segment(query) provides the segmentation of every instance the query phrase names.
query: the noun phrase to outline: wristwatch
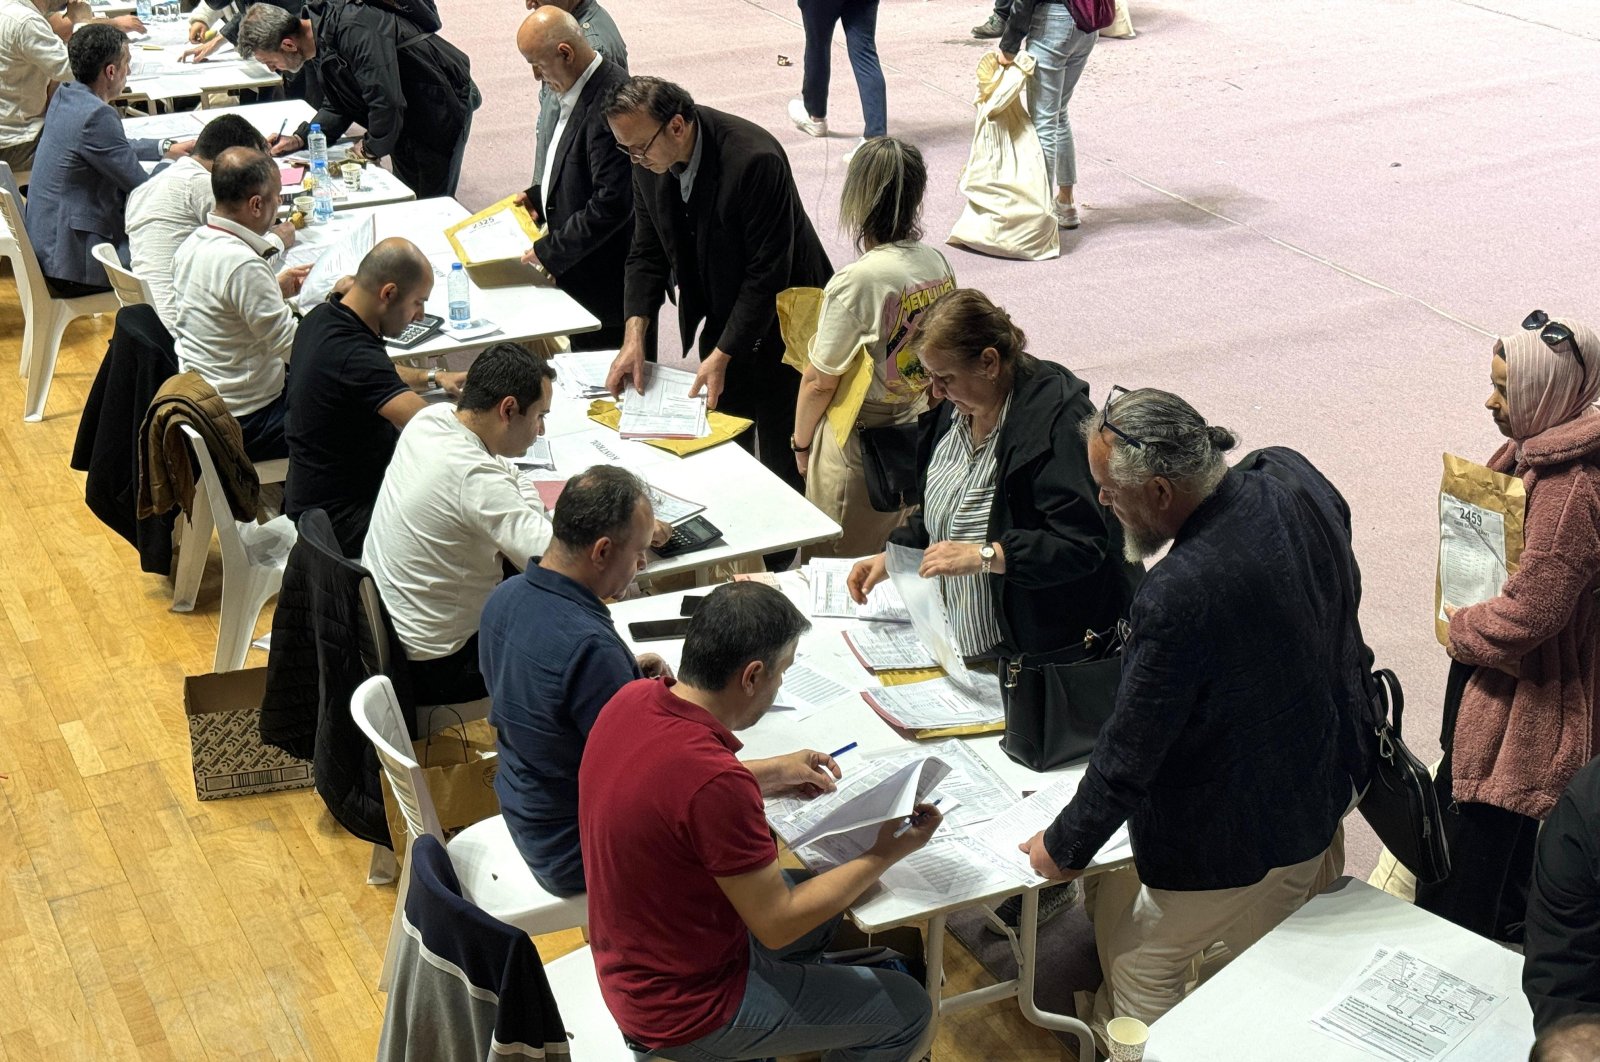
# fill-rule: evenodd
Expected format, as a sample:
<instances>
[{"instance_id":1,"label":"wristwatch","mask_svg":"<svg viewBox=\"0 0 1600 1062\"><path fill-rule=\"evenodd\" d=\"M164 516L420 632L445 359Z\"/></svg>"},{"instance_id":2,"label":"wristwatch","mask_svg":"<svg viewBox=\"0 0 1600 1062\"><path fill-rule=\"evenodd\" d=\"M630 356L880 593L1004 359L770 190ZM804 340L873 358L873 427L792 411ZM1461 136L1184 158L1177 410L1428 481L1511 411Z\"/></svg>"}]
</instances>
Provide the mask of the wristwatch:
<instances>
[{"instance_id":1,"label":"wristwatch","mask_svg":"<svg viewBox=\"0 0 1600 1062\"><path fill-rule=\"evenodd\" d=\"M437 369L429 369L426 379L427 385L430 389L437 386Z\"/></svg>"},{"instance_id":2,"label":"wristwatch","mask_svg":"<svg viewBox=\"0 0 1600 1062\"><path fill-rule=\"evenodd\" d=\"M800 446L792 435L789 443L791 451L795 453L809 453L812 448L809 444L805 446Z\"/></svg>"},{"instance_id":3,"label":"wristwatch","mask_svg":"<svg viewBox=\"0 0 1600 1062\"><path fill-rule=\"evenodd\" d=\"M992 563L996 556L996 551L992 543L986 543L980 548L979 555L981 559L981 564L980 573L986 576L991 574L991 569Z\"/></svg>"}]
</instances>

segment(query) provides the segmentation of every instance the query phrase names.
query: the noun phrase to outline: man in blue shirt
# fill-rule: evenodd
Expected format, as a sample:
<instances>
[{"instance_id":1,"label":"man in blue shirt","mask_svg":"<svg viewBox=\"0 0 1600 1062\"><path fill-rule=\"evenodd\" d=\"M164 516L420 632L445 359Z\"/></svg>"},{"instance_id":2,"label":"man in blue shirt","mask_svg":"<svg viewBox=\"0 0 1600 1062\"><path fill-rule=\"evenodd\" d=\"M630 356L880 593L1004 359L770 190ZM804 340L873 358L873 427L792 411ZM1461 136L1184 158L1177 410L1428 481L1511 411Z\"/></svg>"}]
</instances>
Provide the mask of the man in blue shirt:
<instances>
[{"instance_id":1,"label":"man in blue shirt","mask_svg":"<svg viewBox=\"0 0 1600 1062\"><path fill-rule=\"evenodd\" d=\"M647 487L636 476L616 466L595 466L568 481L556 505L550 549L521 575L497 586L486 604L479 632L480 665L492 702L490 721L497 729L500 764L494 785L510 832L539 884L552 894L571 895L585 891L578 831L578 771L586 739L601 709L624 684L643 677L670 676L665 664L655 653L635 658L616 631L603 599L620 596L644 566L652 541L664 541L670 529L656 522Z\"/></svg>"}]
</instances>

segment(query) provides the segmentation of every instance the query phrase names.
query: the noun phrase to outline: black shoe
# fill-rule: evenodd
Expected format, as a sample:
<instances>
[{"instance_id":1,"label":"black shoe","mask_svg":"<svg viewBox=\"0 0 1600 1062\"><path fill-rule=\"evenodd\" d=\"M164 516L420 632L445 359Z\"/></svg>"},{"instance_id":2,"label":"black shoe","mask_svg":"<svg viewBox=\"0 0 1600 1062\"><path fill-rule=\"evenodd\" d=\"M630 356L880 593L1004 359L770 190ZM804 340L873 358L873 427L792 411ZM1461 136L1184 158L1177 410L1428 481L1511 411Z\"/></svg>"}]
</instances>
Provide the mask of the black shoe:
<instances>
[{"instance_id":1,"label":"black shoe","mask_svg":"<svg viewBox=\"0 0 1600 1062\"><path fill-rule=\"evenodd\" d=\"M995 39L1001 37L1005 28L1005 23L998 14L991 14L985 22L971 30L972 36L978 39Z\"/></svg>"},{"instance_id":2,"label":"black shoe","mask_svg":"<svg viewBox=\"0 0 1600 1062\"><path fill-rule=\"evenodd\" d=\"M1041 889L1039 896L1039 907L1038 926L1042 927L1061 913L1074 905L1078 895L1078 883L1074 881ZM995 910L995 914L1005 926L1014 931L1020 925L1021 895L1006 898ZM986 931L996 935L1001 935L990 920L986 920L983 924Z\"/></svg>"}]
</instances>

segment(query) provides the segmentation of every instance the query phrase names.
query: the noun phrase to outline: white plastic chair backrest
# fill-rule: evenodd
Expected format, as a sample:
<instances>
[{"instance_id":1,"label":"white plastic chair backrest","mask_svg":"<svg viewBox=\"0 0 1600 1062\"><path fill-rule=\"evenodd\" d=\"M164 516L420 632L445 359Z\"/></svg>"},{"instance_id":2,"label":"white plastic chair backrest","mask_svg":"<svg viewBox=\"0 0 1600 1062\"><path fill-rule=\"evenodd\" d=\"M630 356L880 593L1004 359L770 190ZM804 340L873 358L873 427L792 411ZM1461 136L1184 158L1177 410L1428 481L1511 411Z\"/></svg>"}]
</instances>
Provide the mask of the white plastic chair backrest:
<instances>
[{"instance_id":1,"label":"white plastic chair backrest","mask_svg":"<svg viewBox=\"0 0 1600 1062\"><path fill-rule=\"evenodd\" d=\"M372 649L377 672L389 674L390 660L388 634L380 597L371 575L365 575L359 585L360 600L373 641Z\"/></svg>"},{"instance_id":2,"label":"white plastic chair backrest","mask_svg":"<svg viewBox=\"0 0 1600 1062\"><path fill-rule=\"evenodd\" d=\"M42 270L27 234L19 196L8 188L0 187L0 212L18 248L21 273L21 278L25 279L31 292L41 293L45 292Z\"/></svg>"},{"instance_id":3,"label":"white plastic chair backrest","mask_svg":"<svg viewBox=\"0 0 1600 1062\"><path fill-rule=\"evenodd\" d=\"M352 697L351 711L356 724L373 744L411 836L431 835L443 844L445 837L421 769L412 754L412 746L392 684L387 676L379 675L366 680L358 686Z\"/></svg>"},{"instance_id":4,"label":"white plastic chair backrest","mask_svg":"<svg viewBox=\"0 0 1600 1062\"><path fill-rule=\"evenodd\" d=\"M104 269L120 304L124 307L150 303L150 292L139 276L123 265L114 246L106 242L101 242L92 247L91 252Z\"/></svg>"},{"instance_id":5,"label":"white plastic chair backrest","mask_svg":"<svg viewBox=\"0 0 1600 1062\"><path fill-rule=\"evenodd\" d=\"M181 428L190 444L199 473L199 489L204 490L214 518L219 543L223 556L224 570L235 565L247 566L252 562L240 532L238 523L233 517L230 501L203 436L188 424L182 424Z\"/></svg>"},{"instance_id":6,"label":"white plastic chair backrest","mask_svg":"<svg viewBox=\"0 0 1600 1062\"><path fill-rule=\"evenodd\" d=\"M15 173L7 163L0 162L0 188L10 191L21 205L24 201Z\"/></svg>"}]
</instances>

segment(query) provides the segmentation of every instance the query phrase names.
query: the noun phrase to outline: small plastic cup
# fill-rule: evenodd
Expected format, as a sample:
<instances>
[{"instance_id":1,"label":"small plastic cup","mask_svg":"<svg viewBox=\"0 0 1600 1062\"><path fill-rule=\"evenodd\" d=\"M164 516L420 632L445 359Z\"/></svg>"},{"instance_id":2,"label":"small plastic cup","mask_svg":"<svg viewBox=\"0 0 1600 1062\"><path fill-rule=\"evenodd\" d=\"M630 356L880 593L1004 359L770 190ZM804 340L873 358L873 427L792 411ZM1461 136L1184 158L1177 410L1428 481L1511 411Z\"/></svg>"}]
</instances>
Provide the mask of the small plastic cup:
<instances>
[{"instance_id":1,"label":"small plastic cup","mask_svg":"<svg viewBox=\"0 0 1600 1062\"><path fill-rule=\"evenodd\" d=\"M1141 1062L1149 1036L1149 1029L1142 1021L1128 1017L1117 1017L1108 1022L1106 1029L1110 1058L1115 1062Z\"/></svg>"}]
</instances>

